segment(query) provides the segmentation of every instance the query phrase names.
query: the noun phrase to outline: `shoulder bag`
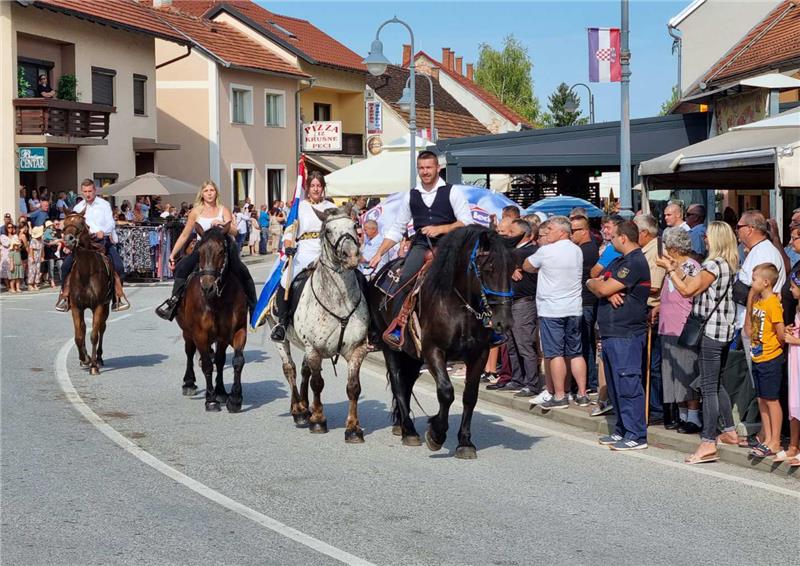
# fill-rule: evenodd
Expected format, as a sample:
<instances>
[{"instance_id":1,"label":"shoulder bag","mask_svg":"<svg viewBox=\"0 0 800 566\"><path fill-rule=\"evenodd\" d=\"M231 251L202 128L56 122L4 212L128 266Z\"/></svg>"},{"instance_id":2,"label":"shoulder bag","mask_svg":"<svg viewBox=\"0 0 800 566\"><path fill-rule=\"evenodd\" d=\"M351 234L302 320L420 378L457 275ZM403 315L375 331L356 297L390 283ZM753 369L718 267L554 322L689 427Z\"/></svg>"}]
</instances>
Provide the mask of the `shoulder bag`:
<instances>
[{"instance_id":1,"label":"shoulder bag","mask_svg":"<svg viewBox=\"0 0 800 566\"><path fill-rule=\"evenodd\" d=\"M727 295L731 285L733 274L729 274L729 281L723 294L707 317L702 317L692 312L688 316L683 329L678 339L678 344L684 347L695 349L699 348L700 342L704 333L705 327L709 320L711 318Z\"/></svg>"}]
</instances>

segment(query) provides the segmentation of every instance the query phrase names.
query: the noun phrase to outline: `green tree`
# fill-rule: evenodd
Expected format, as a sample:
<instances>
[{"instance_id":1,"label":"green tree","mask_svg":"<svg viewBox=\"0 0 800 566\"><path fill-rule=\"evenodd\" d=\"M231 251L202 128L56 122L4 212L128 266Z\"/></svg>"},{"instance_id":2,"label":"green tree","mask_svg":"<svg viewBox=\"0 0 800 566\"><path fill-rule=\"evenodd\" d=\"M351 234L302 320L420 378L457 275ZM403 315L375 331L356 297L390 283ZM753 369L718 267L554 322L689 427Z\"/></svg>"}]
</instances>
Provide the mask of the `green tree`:
<instances>
[{"instance_id":1,"label":"green tree","mask_svg":"<svg viewBox=\"0 0 800 566\"><path fill-rule=\"evenodd\" d=\"M659 113L660 116L664 116L668 114L673 107L680 99L680 92L676 84L672 89L671 97L666 101L662 104L661 109Z\"/></svg>"},{"instance_id":2,"label":"green tree","mask_svg":"<svg viewBox=\"0 0 800 566\"><path fill-rule=\"evenodd\" d=\"M574 91L571 94L567 84L562 82L548 98L548 111L542 118L543 124L547 127L561 127L575 125L582 125L588 123L588 118L581 117L580 98ZM570 111L566 109L567 102L573 97L578 107L576 111Z\"/></svg>"},{"instance_id":3,"label":"green tree","mask_svg":"<svg viewBox=\"0 0 800 566\"><path fill-rule=\"evenodd\" d=\"M533 94L533 85L532 74L533 64L525 47L510 34L504 39L502 52L485 43L481 44L474 74L476 83L494 95L503 103L533 124L538 122L540 109L539 102Z\"/></svg>"}]
</instances>

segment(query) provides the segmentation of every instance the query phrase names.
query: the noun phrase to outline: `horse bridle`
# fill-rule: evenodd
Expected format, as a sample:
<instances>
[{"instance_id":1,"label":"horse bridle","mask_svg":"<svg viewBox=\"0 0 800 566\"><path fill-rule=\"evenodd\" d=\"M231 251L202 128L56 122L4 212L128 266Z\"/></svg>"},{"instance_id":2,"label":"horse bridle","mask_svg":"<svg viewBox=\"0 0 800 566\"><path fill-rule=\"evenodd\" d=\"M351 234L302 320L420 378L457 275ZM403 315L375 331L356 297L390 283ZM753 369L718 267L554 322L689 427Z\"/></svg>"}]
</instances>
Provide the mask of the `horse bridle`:
<instances>
[{"instance_id":1,"label":"horse bridle","mask_svg":"<svg viewBox=\"0 0 800 566\"><path fill-rule=\"evenodd\" d=\"M62 231L64 236L68 235L72 235L75 239L76 244L79 243L80 239L84 232L88 231L88 226L85 221L81 223L81 228L76 228L74 225L70 224L64 227ZM66 231L71 229L70 234ZM75 232L74 234L71 232Z\"/></svg>"},{"instance_id":2,"label":"horse bridle","mask_svg":"<svg viewBox=\"0 0 800 566\"><path fill-rule=\"evenodd\" d=\"M220 297L224 288L224 284L221 284L223 278L227 270L229 259L229 246L228 235L223 236L224 257L221 269L199 269L197 272L199 276L214 276L214 285L216 296Z\"/></svg>"},{"instance_id":3,"label":"horse bridle","mask_svg":"<svg viewBox=\"0 0 800 566\"><path fill-rule=\"evenodd\" d=\"M349 240L353 242L356 246L356 248L359 248L359 243L355 236L349 232L341 234L334 244L329 238L327 230L323 230L323 237L328 246L330 246L335 255L341 258L340 247L344 241ZM319 261L328 268L334 271L339 272L343 270L323 263L321 256ZM346 217L333 219L336 220L346 220ZM326 220L326 226L328 221Z\"/></svg>"},{"instance_id":4,"label":"horse bridle","mask_svg":"<svg viewBox=\"0 0 800 566\"><path fill-rule=\"evenodd\" d=\"M458 290L454 288L455 293L464 304L465 308L470 312L480 321L483 326L487 328L491 327L491 319L493 316L492 306L501 306L511 302L513 295L513 291L497 291L486 286L481 275L480 269L476 261L477 256L490 253L488 252L479 252L479 241L476 241L469 258L469 263L467 269L467 274L473 271L480 287L480 303L479 310L475 309L461 294ZM488 296L500 297L499 300L490 300Z\"/></svg>"}]
</instances>

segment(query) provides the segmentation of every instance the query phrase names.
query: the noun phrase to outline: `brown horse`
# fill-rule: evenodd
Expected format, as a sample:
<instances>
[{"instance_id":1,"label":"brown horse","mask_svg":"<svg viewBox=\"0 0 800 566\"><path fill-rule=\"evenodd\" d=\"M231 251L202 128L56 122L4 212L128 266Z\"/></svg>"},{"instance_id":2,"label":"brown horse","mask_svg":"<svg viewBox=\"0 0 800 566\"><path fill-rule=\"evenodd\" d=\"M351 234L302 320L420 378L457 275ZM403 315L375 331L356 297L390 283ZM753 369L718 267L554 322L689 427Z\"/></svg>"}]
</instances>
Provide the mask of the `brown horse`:
<instances>
[{"instance_id":1,"label":"brown horse","mask_svg":"<svg viewBox=\"0 0 800 566\"><path fill-rule=\"evenodd\" d=\"M183 395L194 395L197 391L193 364L195 352L199 351L202 370L206 380L205 407L207 411L221 411L220 404L225 402L229 412L239 412L242 404L241 374L244 364L244 349L247 338L247 304L244 291L237 278L229 269L229 253L238 253L238 249L227 235L230 222L206 231L197 223L194 228L201 238L195 247L199 256L198 271L190 277L177 311L177 322L182 330L185 342L186 370L183 381ZM234 348L233 365L235 379L229 396L226 391L223 380L223 369L229 344ZM216 388L211 378L214 364L217 371Z\"/></svg>"},{"instance_id":2,"label":"brown horse","mask_svg":"<svg viewBox=\"0 0 800 566\"><path fill-rule=\"evenodd\" d=\"M90 374L95 375L99 374L99 367L103 365L103 338L114 289L114 270L102 247L93 242L84 218L84 213L68 215L64 221L63 236L65 243L73 255L74 262L67 284L69 291L69 303L74 325L75 341L78 350L80 362L83 367L89 367ZM85 344L86 326L84 315L86 309L91 310L93 315L91 336L92 346L91 356L88 355Z\"/></svg>"}]
</instances>

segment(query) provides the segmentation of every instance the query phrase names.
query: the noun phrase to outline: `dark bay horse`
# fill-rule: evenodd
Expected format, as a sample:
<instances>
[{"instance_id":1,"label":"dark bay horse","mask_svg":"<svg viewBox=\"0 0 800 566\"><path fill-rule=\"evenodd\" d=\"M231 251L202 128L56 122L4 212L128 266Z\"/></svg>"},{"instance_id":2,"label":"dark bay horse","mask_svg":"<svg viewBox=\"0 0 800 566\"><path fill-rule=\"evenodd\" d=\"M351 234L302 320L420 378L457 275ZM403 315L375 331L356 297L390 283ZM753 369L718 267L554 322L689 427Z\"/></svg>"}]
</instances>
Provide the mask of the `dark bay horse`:
<instances>
[{"instance_id":1,"label":"dark bay horse","mask_svg":"<svg viewBox=\"0 0 800 566\"><path fill-rule=\"evenodd\" d=\"M229 254L234 243L228 235L229 223L205 231L198 223L194 228L201 238L195 247L199 255L198 270L189 280L177 311L177 321L183 332L186 357L186 370L183 380L183 395L194 395L197 391L194 369L194 354L199 351L201 367L206 380L205 407L207 411L221 411L220 403L225 403L229 412L240 412L242 401L241 373L245 362L243 353L247 337L247 304L244 291L237 277L229 270ZM234 353L233 359L234 381L230 395L226 391L223 380L223 371L228 345L233 345ZM211 377L214 365L217 371L216 387Z\"/></svg>"},{"instance_id":2,"label":"dark bay horse","mask_svg":"<svg viewBox=\"0 0 800 566\"><path fill-rule=\"evenodd\" d=\"M93 242L84 218L84 212L74 214L70 214L64 219L63 240L74 256L74 264L69 276L69 301L74 327L75 340L81 365L89 368L90 374L97 375L103 363L103 337L114 291L114 270L102 247ZM92 351L90 357L85 346L86 325L83 312L88 309L93 313L91 335Z\"/></svg>"},{"instance_id":3,"label":"dark bay horse","mask_svg":"<svg viewBox=\"0 0 800 566\"><path fill-rule=\"evenodd\" d=\"M465 362L467 370L463 400L464 407L455 457L472 460L478 456L471 440L471 420L478 395L479 379L485 365L491 345L491 328L501 333L511 327L511 276L514 265L509 251L501 236L488 229L474 225L457 229L442 238L436 249L436 254L420 290L417 307L421 339L421 354L417 353L413 340L406 339L403 351L397 352L382 346L393 395L394 433L402 436L403 445L418 446L421 442L410 415L410 403L413 386L417 379L423 362L427 364L436 382L439 412L430 418L425 438L427 446L434 451L439 450L447 438L449 409L454 400L454 390L447 371L447 360L460 360ZM375 325L383 332L391 321L393 309L392 301L378 287L370 286L370 307ZM375 281L379 280L383 273L394 266L391 262L376 275Z\"/></svg>"}]
</instances>

